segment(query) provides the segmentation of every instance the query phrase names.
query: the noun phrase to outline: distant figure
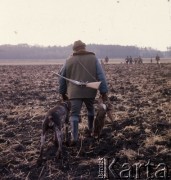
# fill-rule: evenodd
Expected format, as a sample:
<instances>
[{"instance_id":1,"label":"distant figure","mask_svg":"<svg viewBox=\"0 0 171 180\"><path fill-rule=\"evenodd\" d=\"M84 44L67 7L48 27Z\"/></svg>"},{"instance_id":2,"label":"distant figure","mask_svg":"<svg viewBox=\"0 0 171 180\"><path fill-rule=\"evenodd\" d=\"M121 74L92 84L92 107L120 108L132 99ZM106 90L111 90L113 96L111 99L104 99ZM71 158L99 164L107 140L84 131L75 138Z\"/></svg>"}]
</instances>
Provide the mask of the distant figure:
<instances>
[{"instance_id":1,"label":"distant figure","mask_svg":"<svg viewBox=\"0 0 171 180\"><path fill-rule=\"evenodd\" d=\"M105 65L103 60L101 58L101 65L103 70L105 71Z\"/></svg>"},{"instance_id":2,"label":"distant figure","mask_svg":"<svg viewBox=\"0 0 171 180\"><path fill-rule=\"evenodd\" d=\"M126 64L130 63L129 62L129 58L128 55L125 59Z\"/></svg>"},{"instance_id":3,"label":"distant figure","mask_svg":"<svg viewBox=\"0 0 171 180\"><path fill-rule=\"evenodd\" d=\"M129 58L129 64L132 64L133 62L133 60L131 56Z\"/></svg>"},{"instance_id":4,"label":"distant figure","mask_svg":"<svg viewBox=\"0 0 171 180\"><path fill-rule=\"evenodd\" d=\"M138 64L142 64L143 62L142 58L141 57L140 55L138 58Z\"/></svg>"},{"instance_id":5,"label":"distant figure","mask_svg":"<svg viewBox=\"0 0 171 180\"><path fill-rule=\"evenodd\" d=\"M153 59L152 61L152 57L150 61L152 64Z\"/></svg>"},{"instance_id":6,"label":"distant figure","mask_svg":"<svg viewBox=\"0 0 171 180\"><path fill-rule=\"evenodd\" d=\"M160 58L158 54L156 56L156 63L159 64L160 62L159 63L160 59Z\"/></svg>"},{"instance_id":7,"label":"distant figure","mask_svg":"<svg viewBox=\"0 0 171 180\"><path fill-rule=\"evenodd\" d=\"M105 58L105 62L108 63L109 61L109 59L107 55Z\"/></svg>"},{"instance_id":8,"label":"distant figure","mask_svg":"<svg viewBox=\"0 0 171 180\"><path fill-rule=\"evenodd\" d=\"M137 64L138 62L138 58L134 58L134 64Z\"/></svg>"}]
</instances>

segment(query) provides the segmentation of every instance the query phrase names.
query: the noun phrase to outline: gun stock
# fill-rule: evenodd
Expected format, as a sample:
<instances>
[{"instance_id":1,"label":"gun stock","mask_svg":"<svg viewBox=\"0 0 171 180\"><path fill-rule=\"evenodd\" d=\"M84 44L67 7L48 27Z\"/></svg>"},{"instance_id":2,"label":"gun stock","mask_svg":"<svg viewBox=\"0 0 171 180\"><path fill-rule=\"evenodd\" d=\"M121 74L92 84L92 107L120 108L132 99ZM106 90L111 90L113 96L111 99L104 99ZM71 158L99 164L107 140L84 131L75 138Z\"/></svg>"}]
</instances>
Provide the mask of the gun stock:
<instances>
[{"instance_id":1,"label":"gun stock","mask_svg":"<svg viewBox=\"0 0 171 180\"><path fill-rule=\"evenodd\" d=\"M93 82L89 83L86 83L86 87L93 88L94 89L98 89L101 83L102 82Z\"/></svg>"}]
</instances>

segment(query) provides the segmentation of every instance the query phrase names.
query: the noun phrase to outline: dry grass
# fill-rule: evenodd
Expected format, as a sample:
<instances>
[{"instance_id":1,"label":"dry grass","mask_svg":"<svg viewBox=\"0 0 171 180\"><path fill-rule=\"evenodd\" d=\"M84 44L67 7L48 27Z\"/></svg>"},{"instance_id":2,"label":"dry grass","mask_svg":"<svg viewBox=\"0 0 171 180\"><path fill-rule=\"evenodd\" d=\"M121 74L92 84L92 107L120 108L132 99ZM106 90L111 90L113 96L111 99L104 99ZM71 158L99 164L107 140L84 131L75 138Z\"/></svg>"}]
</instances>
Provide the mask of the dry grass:
<instances>
[{"instance_id":1,"label":"dry grass","mask_svg":"<svg viewBox=\"0 0 171 180\"><path fill-rule=\"evenodd\" d=\"M171 167L170 161L171 155L171 104L170 106L171 91L170 78L171 64L163 64L160 68L155 64L145 64L138 66L128 66L124 64L109 64L105 65L105 71L109 87L109 97L113 106L112 114L114 118L113 124L106 116L106 123L102 131L100 141L98 142L92 138L88 138L84 136L84 130L87 126L87 113L85 107L82 110L82 121L79 126L80 137L84 137L79 142L78 146L74 147L63 146L63 157L58 160L54 159L55 146L51 143L45 150L45 158L41 167L36 164L39 153L42 122L45 113L56 104L60 97L57 91L58 81L57 77L53 76L52 71L57 71L61 68L60 64L51 65L26 65L0 66L1 89L0 94L1 101L0 108L0 167L1 179L26 179L30 180L37 179L93 179L97 178L99 169L98 158L101 157L118 158L121 164L128 161L132 164L143 161L147 162L149 158L156 164L163 162L167 164L170 169Z\"/></svg>"}]
</instances>

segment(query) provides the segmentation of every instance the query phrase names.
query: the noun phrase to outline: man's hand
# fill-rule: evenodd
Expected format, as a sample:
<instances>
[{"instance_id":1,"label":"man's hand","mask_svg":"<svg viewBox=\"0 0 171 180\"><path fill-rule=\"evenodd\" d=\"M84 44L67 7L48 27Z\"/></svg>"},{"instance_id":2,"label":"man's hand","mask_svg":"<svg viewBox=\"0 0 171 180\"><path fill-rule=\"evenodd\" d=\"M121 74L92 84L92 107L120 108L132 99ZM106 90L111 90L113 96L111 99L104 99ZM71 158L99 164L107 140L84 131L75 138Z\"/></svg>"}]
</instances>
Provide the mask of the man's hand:
<instances>
[{"instance_id":1,"label":"man's hand","mask_svg":"<svg viewBox=\"0 0 171 180\"><path fill-rule=\"evenodd\" d=\"M66 94L62 94L62 97L63 101L68 101L69 100L67 95Z\"/></svg>"}]
</instances>

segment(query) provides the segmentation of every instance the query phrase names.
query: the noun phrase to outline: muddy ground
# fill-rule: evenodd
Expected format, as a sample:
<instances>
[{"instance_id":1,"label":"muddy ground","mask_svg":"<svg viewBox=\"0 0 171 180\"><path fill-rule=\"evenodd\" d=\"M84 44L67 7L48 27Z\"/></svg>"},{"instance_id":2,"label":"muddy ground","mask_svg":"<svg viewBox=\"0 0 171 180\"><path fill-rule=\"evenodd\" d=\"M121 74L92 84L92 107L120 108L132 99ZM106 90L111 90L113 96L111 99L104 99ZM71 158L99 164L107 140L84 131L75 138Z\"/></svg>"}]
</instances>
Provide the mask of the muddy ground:
<instances>
[{"instance_id":1,"label":"muddy ground","mask_svg":"<svg viewBox=\"0 0 171 180\"><path fill-rule=\"evenodd\" d=\"M63 144L63 156L59 159L55 159L55 154L56 148L51 140L51 131L47 138L43 161L41 165L37 165L40 147L40 138L42 121L46 112L57 103L60 99L57 89L58 85L58 78L52 74L52 71L58 71L62 65L0 65L0 77L1 81L0 88L0 177L1 180L32 180L41 179L45 180L56 179L67 179L71 180L82 179L98 179L104 177L111 179L129 179L125 177L145 179L149 178L154 179L161 178L171 179L171 64L162 64L160 68L155 64L130 65L122 64L110 64L105 66L105 70L109 88L109 97L113 107L113 123L106 117L105 125L99 143L96 139L85 137L84 130L87 126L86 113L85 109L82 110L82 121L79 125L79 143L75 148ZM104 159L99 161L99 157Z\"/></svg>"}]
</instances>

